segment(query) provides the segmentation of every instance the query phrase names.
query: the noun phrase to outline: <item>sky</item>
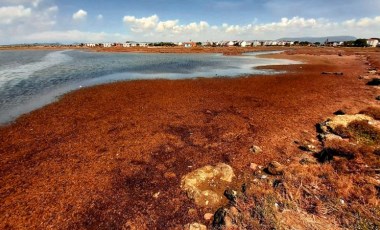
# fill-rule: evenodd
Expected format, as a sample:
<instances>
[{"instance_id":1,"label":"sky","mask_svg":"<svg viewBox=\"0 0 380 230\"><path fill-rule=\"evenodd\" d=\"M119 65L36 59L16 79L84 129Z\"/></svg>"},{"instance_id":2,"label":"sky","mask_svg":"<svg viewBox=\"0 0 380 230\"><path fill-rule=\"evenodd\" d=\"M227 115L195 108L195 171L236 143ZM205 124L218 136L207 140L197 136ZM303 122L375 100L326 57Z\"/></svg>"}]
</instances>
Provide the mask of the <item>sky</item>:
<instances>
[{"instance_id":1,"label":"sky","mask_svg":"<svg viewBox=\"0 0 380 230\"><path fill-rule=\"evenodd\" d=\"M257 40L265 40L278 39L283 37L328 36L336 36L347 35L361 38L380 37L380 0L320 0L316 1L304 0L193 0L189 1L169 0L41 0L0 0L0 44L47 42L74 43L101 42L119 42L132 41L147 42L170 41L174 42L185 41Z\"/></svg>"}]
</instances>

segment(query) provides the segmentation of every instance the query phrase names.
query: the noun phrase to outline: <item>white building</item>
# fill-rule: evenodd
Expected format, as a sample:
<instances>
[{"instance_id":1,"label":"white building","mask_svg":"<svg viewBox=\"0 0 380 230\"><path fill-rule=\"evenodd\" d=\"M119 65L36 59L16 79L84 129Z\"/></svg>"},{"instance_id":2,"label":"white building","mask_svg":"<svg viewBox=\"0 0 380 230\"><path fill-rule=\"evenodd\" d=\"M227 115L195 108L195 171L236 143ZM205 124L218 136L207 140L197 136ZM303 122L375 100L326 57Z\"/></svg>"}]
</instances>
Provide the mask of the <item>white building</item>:
<instances>
[{"instance_id":1,"label":"white building","mask_svg":"<svg viewBox=\"0 0 380 230\"><path fill-rule=\"evenodd\" d=\"M243 40L240 44L241 47L248 47L252 46L252 42L244 41Z\"/></svg>"},{"instance_id":2,"label":"white building","mask_svg":"<svg viewBox=\"0 0 380 230\"><path fill-rule=\"evenodd\" d=\"M139 42L139 46L142 47L147 47L148 45L148 43L141 42L140 44Z\"/></svg>"},{"instance_id":3,"label":"white building","mask_svg":"<svg viewBox=\"0 0 380 230\"><path fill-rule=\"evenodd\" d=\"M127 42L128 43L123 43L122 45L124 48L131 47L131 43Z\"/></svg>"},{"instance_id":4,"label":"white building","mask_svg":"<svg viewBox=\"0 0 380 230\"><path fill-rule=\"evenodd\" d=\"M86 46L89 47L95 47L97 45L94 43L87 43Z\"/></svg>"},{"instance_id":5,"label":"white building","mask_svg":"<svg viewBox=\"0 0 380 230\"><path fill-rule=\"evenodd\" d=\"M112 43L102 43L102 46L106 48L108 48L112 47Z\"/></svg>"},{"instance_id":6,"label":"white building","mask_svg":"<svg viewBox=\"0 0 380 230\"><path fill-rule=\"evenodd\" d=\"M235 44L235 42L233 41L229 41L227 44L227 46L234 46Z\"/></svg>"},{"instance_id":7,"label":"white building","mask_svg":"<svg viewBox=\"0 0 380 230\"><path fill-rule=\"evenodd\" d=\"M379 44L379 39L375 38L371 38L367 40L367 44L371 47L377 47Z\"/></svg>"},{"instance_id":8,"label":"white building","mask_svg":"<svg viewBox=\"0 0 380 230\"><path fill-rule=\"evenodd\" d=\"M259 41L254 41L253 44L253 46L260 46L263 44Z\"/></svg>"}]
</instances>

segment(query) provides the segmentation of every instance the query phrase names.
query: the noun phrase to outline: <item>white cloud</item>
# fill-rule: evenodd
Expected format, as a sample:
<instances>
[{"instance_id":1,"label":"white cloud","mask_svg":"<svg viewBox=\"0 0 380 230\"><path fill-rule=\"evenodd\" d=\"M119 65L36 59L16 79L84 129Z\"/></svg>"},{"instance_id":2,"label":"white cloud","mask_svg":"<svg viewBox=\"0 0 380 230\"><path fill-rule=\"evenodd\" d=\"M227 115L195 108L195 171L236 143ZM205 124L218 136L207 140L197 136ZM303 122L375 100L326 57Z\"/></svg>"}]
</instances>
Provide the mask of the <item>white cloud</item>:
<instances>
[{"instance_id":1,"label":"white cloud","mask_svg":"<svg viewBox=\"0 0 380 230\"><path fill-rule=\"evenodd\" d=\"M43 0L0 0L0 4L4 4L21 5L30 5L34 7L38 7L39 5Z\"/></svg>"},{"instance_id":2,"label":"white cloud","mask_svg":"<svg viewBox=\"0 0 380 230\"><path fill-rule=\"evenodd\" d=\"M75 13L72 15L73 20L79 21L82 20L86 19L87 15L87 12L82 9L79 10Z\"/></svg>"},{"instance_id":3,"label":"white cloud","mask_svg":"<svg viewBox=\"0 0 380 230\"><path fill-rule=\"evenodd\" d=\"M133 16L125 16L123 20L133 33L136 39L156 41L161 40L174 41L199 40L203 41L208 40L231 40L246 39L250 40L257 39L275 39L283 37L312 36L352 35L359 37L368 37L375 36L374 31L380 30L380 16L372 18L353 19L341 22L336 22L321 18L305 18L296 16L291 18L282 17L279 21L266 23L258 23L257 17L249 24L232 25L225 23L219 25L209 25L206 21L194 22L187 24L181 24L178 19L161 21L157 15L153 15L148 17L137 18Z\"/></svg>"},{"instance_id":4,"label":"white cloud","mask_svg":"<svg viewBox=\"0 0 380 230\"><path fill-rule=\"evenodd\" d=\"M53 28L56 24L56 17L59 10L58 6L50 5L40 5L34 9L31 4L29 8L24 5L17 5L13 6L0 7L0 29L1 33L0 40L0 44L12 43L19 42L23 42L23 37L31 33L34 33L49 30ZM21 3L24 1L18 0L14 1ZM28 3L32 4L34 1L29 0Z\"/></svg>"},{"instance_id":5,"label":"white cloud","mask_svg":"<svg viewBox=\"0 0 380 230\"><path fill-rule=\"evenodd\" d=\"M351 35L358 37L378 37L380 29L380 16L375 17L353 18L343 21L338 22L323 18L305 18L301 17L283 18L276 21L264 23L259 23L259 20L254 18L251 23L243 24L231 24L225 23L217 25L210 25L207 21L188 22L184 23L177 19L173 19L161 20L158 15L153 15L145 17L123 16L123 23L127 26L130 36L121 35L117 33L90 32L74 30L74 25L65 25L57 22L59 7L47 3L48 1L44 0L43 4L37 4L42 1L32 0L14 0L15 5L0 7L0 44L24 42L42 42L46 41L67 42L97 42L134 40L139 41L177 41L236 40L273 39L277 39L283 37L316 36ZM86 11L82 9L73 14L73 19L77 21L85 20L88 15ZM104 16L100 14L96 16L97 20L102 20ZM7 2L11 2L11 0L0 0L0 3ZM37 8L32 5L35 1Z\"/></svg>"},{"instance_id":6,"label":"white cloud","mask_svg":"<svg viewBox=\"0 0 380 230\"><path fill-rule=\"evenodd\" d=\"M0 7L0 24L10 24L18 20L27 18L31 16L32 12L33 11L29 8L25 8L23 5L20 5L16 6L12 6L4 7Z\"/></svg>"},{"instance_id":7,"label":"white cloud","mask_svg":"<svg viewBox=\"0 0 380 230\"><path fill-rule=\"evenodd\" d=\"M147 30L155 28L159 20L158 16L157 15L153 15L149 17L136 18L135 16L124 16L123 21L127 26L131 26L130 27L133 32L143 32L146 30Z\"/></svg>"},{"instance_id":8,"label":"white cloud","mask_svg":"<svg viewBox=\"0 0 380 230\"><path fill-rule=\"evenodd\" d=\"M42 3L42 0L34 0L33 2L32 0L32 4L34 7L38 7L41 1Z\"/></svg>"},{"instance_id":9,"label":"white cloud","mask_svg":"<svg viewBox=\"0 0 380 230\"><path fill-rule=\"evenodd\" d=\"M188 33L198 33L207 29L210 27L208 23L204 21L200 21L199 23L194 22L184 25L180 25L178 19L173 20L161 21L157 15L153 15L148 17L137 18L134 16L124 16L123 21L127 26L129 26L132 32L139 33L145 32L145 36L153 36L156 34L153 32L158 32L165 36L173 36L173 34ZM169 33L168 35L164 35L164 33Z\"/></svg>"},{"instance_id":10,"label":"white cloud","mask_svg":"<svg viewBox=\"0 0 380 230\"><path fill-rule=\"evenodd\" d=\"M157 24L156 31L161 32L162 32L169 29L169 30L174 28L178 24L179 20L169 20L167 21L163 21L163 22L161 21Z\"/></svg>"}]
</instances>

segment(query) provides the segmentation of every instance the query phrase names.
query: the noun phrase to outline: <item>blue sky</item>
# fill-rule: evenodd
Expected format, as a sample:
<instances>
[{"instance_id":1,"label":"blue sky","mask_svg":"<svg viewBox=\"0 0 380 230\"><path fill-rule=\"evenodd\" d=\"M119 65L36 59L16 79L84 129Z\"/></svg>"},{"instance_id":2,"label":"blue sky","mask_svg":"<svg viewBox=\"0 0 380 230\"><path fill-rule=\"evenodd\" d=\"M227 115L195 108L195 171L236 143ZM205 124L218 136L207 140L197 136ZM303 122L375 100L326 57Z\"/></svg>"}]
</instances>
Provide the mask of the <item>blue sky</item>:
<instances>
[{"instance_id":1,"label":"blue sky","mask_svg":"<svg viewBox=\"0 0 380 230\"><path fill-rule=\"evenodd\" d=\"M0 0L0 44L27 42L105 42L109 41L120 42L129 40L142 41L183 41L194 40L199 41L216 40L275 39L283 37L351 35L358 37L380 37L380 0L358 0L354 1L328 0L311 1L305 0L205 0L180 1L176 0L110 0L106 1L96 0Z\"/></svg>"}]
</instances>

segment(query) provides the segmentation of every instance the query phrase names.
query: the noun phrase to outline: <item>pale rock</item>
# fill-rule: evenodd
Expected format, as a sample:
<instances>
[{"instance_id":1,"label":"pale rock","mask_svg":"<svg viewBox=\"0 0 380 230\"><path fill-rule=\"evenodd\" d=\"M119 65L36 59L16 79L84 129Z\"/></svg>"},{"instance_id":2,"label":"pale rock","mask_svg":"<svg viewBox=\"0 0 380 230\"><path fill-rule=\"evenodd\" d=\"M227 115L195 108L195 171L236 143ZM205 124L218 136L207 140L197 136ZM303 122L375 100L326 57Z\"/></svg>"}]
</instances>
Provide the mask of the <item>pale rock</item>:
<instances>
[{"instance_id":1,"label":"pale rock","mask_svg":"<svg viewBox=\"0 0 380 230\"><path fill-rule=\"evenodd\" d=\"M215 214L210 213L206 213L205 215L204 213L204 219L208 221L212 219L214 215Z\"/></svg>"},{"instance_id":2,"label":"pale rock","mask_svg":"<svg viewBox=\"0 0 380 230\"><path fill-rule=\"evenodd\" d=\"M373 119L372 117L362 114L357 114L353 115L338 115L332 118L328 121L326 122L326 126L330 128L334 131L337 127L341 126L346 128L348 125L350 123L354 121L372 121Z\"/></svg>"},{"instance_id":3,"label":"pale rock","mask_svg":"<svg viewBox=\"0 0 380 230\"><path fill-rule=\"evenodd\" d=\"M215 166L208 165L201 168L195 170L182 177L181 182L181 189L187 192L188 197L193 200L198 206L207 207L214 207L221 204L224 199L223 196L224 191L232 181L235 176L232 167L224 163L220 163Z\"/></svg>"},{"instance_id":4,"label":"pale rock","mask_svg":"<svg viewBox=\"0 0 380 230\"><path fill-rule=\"evenodd\" d=\"M270 162L267 169L270 174L275 175L282 175L284 171L284 167L285 168L283 165L276 161L272 161L271 164Z\"/></svg>"},{"instance_id":5,"label":"pale rock","mask_svg":"<svg viewBox=\"0 0 380 230\"><path fill-rule=\"evenodd\" d=\"M205 225L198 223L194 222L196 223L191 223L190 225L190 223L185 225L184 228L186 230L207 230L207 227Z\"/></svg>"},{"instance_id":6,"label":"pale rock","mask_svg":"<svg viewBox=\"0 0 380 230\"><path fill-rule=\"evenodd\" d=\"M250 164L250 170L251 168L254 172L255 171L259 168L257 164L253 163Z\"/></svg>"},{"instance_id":7,"label":"pale rock","mask_svg":"<svg viewBox=\"0 0 380 230\"><path fill-rule=\"evenodd\" d=\"M254 145L250 147L250 151L253 153L258 154L262 152L262 149L258 146Z\"/></svg>"}]
</instances>

